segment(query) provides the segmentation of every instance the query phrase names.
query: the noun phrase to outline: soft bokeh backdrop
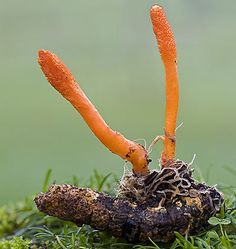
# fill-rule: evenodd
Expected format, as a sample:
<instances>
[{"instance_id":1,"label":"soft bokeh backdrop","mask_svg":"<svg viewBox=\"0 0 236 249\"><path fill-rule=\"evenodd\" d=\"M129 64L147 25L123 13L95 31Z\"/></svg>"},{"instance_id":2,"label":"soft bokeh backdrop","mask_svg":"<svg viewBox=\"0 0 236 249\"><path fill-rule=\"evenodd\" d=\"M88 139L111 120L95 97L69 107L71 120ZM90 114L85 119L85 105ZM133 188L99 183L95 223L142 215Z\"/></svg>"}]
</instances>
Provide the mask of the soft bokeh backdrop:
<instances>
[{"instance_id":1,"label":"soft bokeh backdrop","mask_svg":"<svg viewBox=\"0 0 236 249\"><path fill-rule=\"evenodd\" d=\"M178 50L178 61L181 97L178 123L185 123L177 134L178 158L191 162L194 152L197 156L193 167L202 172L210 184L220 183L234 184L235 176L226 167L234 168L236 160L235 146L236 136L236 86L235 82L236 54L235 44L236 38L236 1L200 0L196 1L182 0L177 1L167 0L157 1L145 0L105 0L95 1L74 0L10 1L0 0L0 128L0 204L18 200L41 190L44 177L48 168L53 169L53 179L59 182L67 182L74 175L86 180L95 168L105 174L113 171L120 177L123 170L123 161L103 147L86 126L79 115L47 82L37 64L37 49L44 48L53 51L62 58L77 78L84 90L112 128L118 130L131 139L145 138L148 145L156 135L163 133L164 114L164 71L157 49L149 17L149 9L156 1L164 7L175 34ZM152 152L152 168L158 167L158 159L162 145L157 145Z\"/></svg>"}]
</instances>

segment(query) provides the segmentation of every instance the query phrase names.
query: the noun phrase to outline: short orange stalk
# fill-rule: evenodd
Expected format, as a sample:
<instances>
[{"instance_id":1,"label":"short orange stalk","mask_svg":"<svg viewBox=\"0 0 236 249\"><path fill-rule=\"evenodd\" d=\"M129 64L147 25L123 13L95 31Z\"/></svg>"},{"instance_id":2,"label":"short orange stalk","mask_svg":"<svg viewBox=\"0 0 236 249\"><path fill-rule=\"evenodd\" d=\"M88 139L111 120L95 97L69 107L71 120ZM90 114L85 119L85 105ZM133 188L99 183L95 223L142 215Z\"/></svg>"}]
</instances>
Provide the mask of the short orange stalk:
<instances>
[{"instance_id":1,"label":"short orange stalk","mask_svg":"<svg viewBox=\"0 0 236 249\"><path fill-rule=\"evenodd\" d=\"M150 14L154 32L158 45L162 60L165 68L166 80L166 102L165 121L165 125L164 148L161 157L161 164L163 168L170 161L174 160L176 151L176 143L175 134L176 124L178 109L178 103L179 95L178 82L176 46L173 33L164 13L163 9L158 5L154 5L150 10Z\"/></svg>"},{"instance_id":2,"label":"short orange stalk","mask_svg":"<svg viewBox=\"0 0 236 249\"><path fill-rule=\"evenodd\" d=\"M117 132L112 130L106 123L93 105L84 93L69 70L61 60L54 54L49 51L43 50L39 50L39 56L38 61L41 67L41 68L50 84L66 99L73 105L76 110L80 113L84 120L96 136L110 151L124 159L131 162L133 166L133 172L137 174L145 174L149 172L148 163L148 158L147 151L140 145L134 142L127 139L121 134Z\"/></svg>"}]
</instances>

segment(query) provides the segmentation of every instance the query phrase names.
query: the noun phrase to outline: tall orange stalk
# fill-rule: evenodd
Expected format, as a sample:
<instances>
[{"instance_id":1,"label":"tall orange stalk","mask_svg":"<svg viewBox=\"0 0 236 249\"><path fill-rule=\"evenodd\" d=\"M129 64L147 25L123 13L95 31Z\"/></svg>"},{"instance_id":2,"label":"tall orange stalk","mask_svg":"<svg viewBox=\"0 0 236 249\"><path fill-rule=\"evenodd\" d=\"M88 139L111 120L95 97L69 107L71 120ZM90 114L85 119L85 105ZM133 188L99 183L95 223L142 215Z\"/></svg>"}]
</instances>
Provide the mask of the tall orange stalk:
<instances>
[{"instance_id":1,"label":"tall orange stalk","mask_svg":"<svg viewBox=\"0 0 236 249\"><path fill-rule=\"evenodd\" d=\"M161 165L164 166L170 161L175 158L176 148L176 144L175 133L178 108L179 91L178 86L177 60L175 39L173 33L163 10L160 6L156 5L151 8L150 13L153 29L158 45L161 57L164 65L166 77L166 100L165 123L165 132L164 147L161 158Z\"/></svg>"},{"instance_id":2,"label":"tall orange stalk","mask_svg":"<svg viewBox=\"0 0 236 249\"><path fill-rule=\"evenodd\" d=\"M149 172L147 151L140 145L134 142L127 139L120 133L112 130L106 123L93 105L84 93L69 70L61 60L54 54L49 51L43 50L39 50L39 56L38 61L41 67L41 68L50 84L66 99L73 105L76 110L80 113L84 120L99 140L112 152L118 155L122 158L129 161L133 164L133 169L134 173L139 174L145 174Z\"/></svg>"}]
</instances>

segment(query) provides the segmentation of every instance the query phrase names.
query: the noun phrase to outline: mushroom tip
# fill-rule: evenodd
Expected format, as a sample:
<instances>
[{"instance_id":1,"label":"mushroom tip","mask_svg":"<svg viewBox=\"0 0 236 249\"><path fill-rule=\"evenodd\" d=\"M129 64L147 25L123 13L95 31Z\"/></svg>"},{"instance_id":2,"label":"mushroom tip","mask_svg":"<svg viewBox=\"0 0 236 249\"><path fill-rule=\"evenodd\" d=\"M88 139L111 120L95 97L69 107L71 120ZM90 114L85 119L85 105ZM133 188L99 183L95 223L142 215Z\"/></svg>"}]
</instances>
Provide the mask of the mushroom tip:
<instances>
[{"instance_id":1,"label":"mushroom tip","mask_svg":"<svg viewBox=\"0 0 236 249\"><path fill-rule=\"evenodd\" d=\"M52 60L56 57L53 53L48 50L40 49L38 52L38 62L41 66L47 62L51 61Z\"/></svg>"},{"instance_id":2,"label":"mushroom tip","mask_svg":"<svg viewBox=\"0 0 236 249\"><path fill-rule=\"evenodd\" d=\"M156 12L163 11L163 8L159 5L153 5L150 10L151 13Z\"/></svg>"},{"instance_id":3,"label":"mushroom tip","mask_svg":"<svg viewBox=\"0 0 236 249\"><path fill-rule=\"evenodd\" d=\"M41 48L38 52L38 60L40 61L45 59L49 57L48 56L52 55L52 53L50 51L42 49Z\"/></svg>"},{"instance_id":4,"label":"mushroom tip","mask_svg":"<svg viewBox=\"0 0 236 249\"><path fill-rule=\"evenodd\" d=\"M44 55L47 51L48 50L40 49L38 51L38 56L40 57Z\"/></svg>"}]
</instances>

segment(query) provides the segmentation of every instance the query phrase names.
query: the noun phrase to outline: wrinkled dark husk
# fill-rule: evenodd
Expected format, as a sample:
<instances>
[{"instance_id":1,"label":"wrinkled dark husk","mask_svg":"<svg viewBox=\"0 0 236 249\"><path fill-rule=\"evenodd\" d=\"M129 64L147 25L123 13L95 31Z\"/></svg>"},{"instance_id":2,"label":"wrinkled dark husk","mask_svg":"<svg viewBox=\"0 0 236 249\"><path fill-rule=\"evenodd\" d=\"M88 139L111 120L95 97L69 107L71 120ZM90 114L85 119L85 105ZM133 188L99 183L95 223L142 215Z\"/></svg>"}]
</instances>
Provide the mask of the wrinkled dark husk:
<instances>
[{"instance_id":1,"label":"wrinkled dark husk","mask_svg":"<svg viewBox=\"0 0 236 249\"><path fill-rule=\"evenodd\" d=\"M147 241L149 237L155 241L159 241L166 242L174 239L174 231L177 231L183 235L188 234L196 234L208 228L208 219L219 211L223 199L221 195L215 188L209 187L204 184L195 182L191 176L191 172L185 163L180 165L178 173L184 180L188 179L189 184L180 184L181 180L174 181L176 170L174 174L170 173L172 169L168 168L159 172L154 172L142 179L148 187L148 182L159 179L163 180L163 175L167 174L166 180L172 179L172 183L169 187L165 180L163 184L158 183L159 191L152 183L153 193L150 189L145 191L146 197L142 196L138 198L132 191L129 195L123 192L117 197L112 197L103 193L99 193L87 188L78 188L71 185L51 185L47 193L41 193L35 198L35 202L39 210L49 215L73 222L79 226L83 224L90 224L94 229L109 231L113 236L122 237L132 242ZM164 200L162 191L160 190L164 188L172 188L177 186L178 191L166 192ZM140 185L136 186L136 192ZM185 191L180 190L184 186ZM194 192L194 196L190 195Z\"/></svg>"}]
</instances>

